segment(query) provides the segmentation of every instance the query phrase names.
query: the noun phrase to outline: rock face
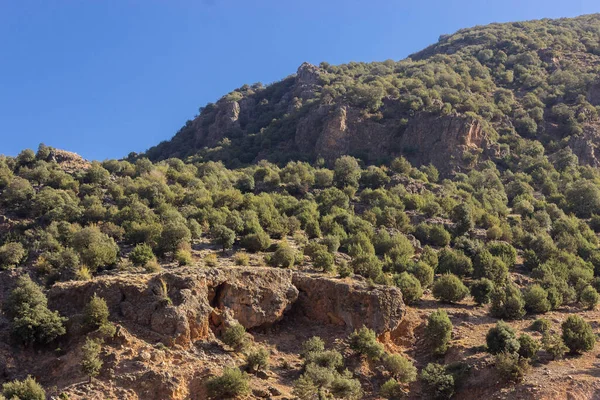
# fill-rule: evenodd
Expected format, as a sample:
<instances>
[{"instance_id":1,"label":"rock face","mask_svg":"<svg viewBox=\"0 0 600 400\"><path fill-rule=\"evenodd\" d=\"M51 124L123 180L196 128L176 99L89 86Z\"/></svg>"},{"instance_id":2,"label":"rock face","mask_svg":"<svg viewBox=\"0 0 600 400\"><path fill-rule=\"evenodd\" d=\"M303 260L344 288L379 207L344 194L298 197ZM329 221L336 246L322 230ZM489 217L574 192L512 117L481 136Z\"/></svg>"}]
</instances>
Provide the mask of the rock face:
<instances>
[{"instance_id":1,"label":"rock face","mask_svg":"<svg viewBox=\"0 0 600 400\"><path fill-rule=\"evenodd\" d=\"M93 293L105 299L115 321L120 321L151 338L169 345L177 344L186 347L198 340L208 339L232 318L248 329L269 326L282 318L286 312L291 310L314 321L346 326L350 330L366 325L380 334L394 330L400 323L405 312L402 295L398 288L379 286L372 288L361 282L347 282L326 277L303 274L281 269L253 268L201 269L184 268L155 275L135 275L98 278L90 282L70 282L56 284L48 293L50 307L69 317L80 315Z\"/></svg>"},{"instance_id":2,"label":"rock face","mask_svg":"<svg viewBox=\"0 0 600 400\"><path fill-rule=\"evenodd\" d=\"M296 311L312 320L321 322L346 326L349 331L365 326L373 330L379 335L392 331L398 327L406 311L402 298L402 294L398 288L381 286L371 288L364 283L354 281L349 282L321 277L316 277L296 272L293 277L293 283L299 290L298 302L294 307Z\"/></svg>"},{"instance_id":3,"label":"rock face","mask_svg":"<svg viewBox=\"0 0 600 400\"><path fill-rule=\"evenodd\" d=\"M590 124L585 126L582 135L572 135L569 139L568 144L581 163L595 167L600 167L600 150L598 147L598 143L600 143L600 126Z\"/></svg>"},{"instance_id":4,"label":"rock face","mask_svg":"<svg viewBox=\"0 0 600 400\"><path fill-rule=\"evenodd\" d=\"M67 316L80 314L91 296L95 293L106 300L108 306L114 317L127 321L164 343L188 346L195 341L209 338L220 319L210 317L215 313L226 311L248 329L273 323L282 318L285 311L289 309L296 299L299 291L291 283L291 271L268 268L230 268L226 269L187 269L159 274L155 276L145 275L122 276L102 278L89 282L72 282L55 285L48 293L50 306Z\"/></svg>"}]
</instances>

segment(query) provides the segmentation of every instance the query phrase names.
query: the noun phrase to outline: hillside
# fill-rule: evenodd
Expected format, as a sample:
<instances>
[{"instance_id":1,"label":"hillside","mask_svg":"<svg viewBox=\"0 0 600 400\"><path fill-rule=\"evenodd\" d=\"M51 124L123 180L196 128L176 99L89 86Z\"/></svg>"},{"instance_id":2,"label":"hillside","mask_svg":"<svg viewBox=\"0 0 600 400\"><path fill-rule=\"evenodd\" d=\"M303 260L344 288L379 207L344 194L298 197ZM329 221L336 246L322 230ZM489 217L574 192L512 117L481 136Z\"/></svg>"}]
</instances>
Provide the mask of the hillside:
<instances>
[{"instance_id":1,"label":"hillside","mask_svg":"<svg viewBox=\"0 0 600 400\"><path fill-rule=\"evenodd\" d=\"M297 74L268 86L244 87L207 106L169 142L123 160L87 161L75 154L41 145L36 152L26 148L17 157L0 156L0 400L89 399L165 400L238 398L287 400L348 399L590 399L599 397L597 336L600 332L600 174L595 153L599 123L600 14L576 18L493 25L462 30L403 61L339 66L302 64Z\"/></svg>"},{"instance_id":2,"label":"hillside","mask_svg":"<svg viewBox=\"0 0 600 400\"><path fill-rule=\"evenodd\" d=\"M185 124L173 139L148 150L147 155L151 160L193 156L198 160L224 160L230 167L251 163L263 159L278 163L294 160L313 161L322 158L329 162L344 154L350 154L370 163L386 162L401 154L417 166L431 163L445 172L467 169L479 160L491 159L500 165L514 150L514 137L521 137L540 141L549 155L567 147L586 165L600 166L596 153L600 99L600 14L571 19L547 20L491 25L462 30L452 35L442 36L438 43L404 60L367 63L352 63L336 66L323 63L318 67L306 63L300 66L296 74L267 86L261 84L245 85L201 109L200 115Z\"/></svg>"}]
</instances>

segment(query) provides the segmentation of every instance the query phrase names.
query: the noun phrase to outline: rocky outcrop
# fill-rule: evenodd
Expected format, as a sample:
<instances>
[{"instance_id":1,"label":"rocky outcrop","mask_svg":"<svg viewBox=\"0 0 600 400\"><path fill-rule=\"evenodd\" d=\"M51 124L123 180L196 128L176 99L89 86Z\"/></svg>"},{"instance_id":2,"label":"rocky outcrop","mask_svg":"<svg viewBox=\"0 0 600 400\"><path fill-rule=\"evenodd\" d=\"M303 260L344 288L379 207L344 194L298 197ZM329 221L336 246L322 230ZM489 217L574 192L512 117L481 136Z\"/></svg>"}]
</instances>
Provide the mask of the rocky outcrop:
<instances>
[{"instance_id":1,"label":"rocky outcrop","mask_svg":"<svg viewBox=\"0 0 600 400\"><path fill-rule=\"evenodd\" d=\"M291 271L269 268L194 269L189 268L155 275L128 275L100 278L90 282L72 282L56 284L48 293L50 306L68 317L81 314L86 304L94 293L105 299L115 320L124 320L145 331L149 335L168 344L190 345L194 341L210 338L217 318L211 318L212 314L226 311L248 329L273 323L282 318L285 311L290 308L299 293L291 283Z\"/></svg>"},{"instance_id":2,"label":"rocky outcrop","mask_svg":"<svg viewBox=\"0 0 600 400\"><path fill-rule=\"evenodd\" d=\"M373 330L379 335L392 331L398 327L405 313L406 309L402 299L402 294L398 288L383 286L370 287L364 282L340 280L326 277L295 273L293 277L293 284L300 290L297 302L294 306L295 311L313 321L345 326L349 331L365 326Z\"/></svg>"},{"instance_id":3,"label":"rocky outcrop","mask_svg":"<svg viewBox=\"0 0 600 400\"><path fill-rule=\"evenodd\" d=\"M573 135L569 137L568 145L572 151L578 158L580 163L592 166L593 167L600 167L600 150L598 147L598 143L600 143L600 126L590 124L585 126L581 135Z\"/></svg>"}]
</instances>

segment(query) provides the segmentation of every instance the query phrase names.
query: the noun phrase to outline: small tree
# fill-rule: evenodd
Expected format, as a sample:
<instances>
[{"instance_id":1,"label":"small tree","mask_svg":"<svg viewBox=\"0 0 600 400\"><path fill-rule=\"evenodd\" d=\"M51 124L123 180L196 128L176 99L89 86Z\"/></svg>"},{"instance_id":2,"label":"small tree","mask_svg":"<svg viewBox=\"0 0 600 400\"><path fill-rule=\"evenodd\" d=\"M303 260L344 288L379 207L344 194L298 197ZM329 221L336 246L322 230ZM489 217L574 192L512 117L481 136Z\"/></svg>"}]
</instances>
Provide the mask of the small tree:
<instances>
[{"instance_id":1,"label":"small tree","mask_svg":"<svg viewBox=\"0 0 600 400\"><path fill-rule=\"evenodd\" d=\"M408 305L416 303L423 296L423 291L420 283L418 279L411 274L403 272L395 278L396 285L400 288L404 302Z\"/></svg>"},{"instance_id":2,"label":"small tree","mask_svg":"<svg viewBox=\"0 0 600 400\"><path fill-rule=\"evenodd\" d=\"M259 231L259 232L247 235L242 238L241 245L246 249L251 252L255 252L262 251L266 250L271 244L270 238L268 234L263 231Z\"/></svg>"},{"instance_id":3,"label":"small tree","mask_svg":"<svg viewBox=\"0 0 600 400\"><path fill-rule=\"evenodd\" d=\"M547 319L543 318L538 318L532 323L531 328L533 330L543 334L549 331L551 326L551 322Z\"/></svg>"},{"instance_id":4,"label":"small tree","mask_svg":"<svg viewBox=\"0 0 600 400\"><path fill-rule=\"evenodd\" d=\"M417 370L409 359L399 354L393 354L384 356L384 363L385 367L390 374L399 381L405 383L409 383L415 381L417 376Z\"/></svg>"},{"instance_id":5,"label":"small tree","mask_svg":"<svg viewBox=\"0 0 600 400\"><path fill-rule=\"evenodd\" d=\"M279 267L288 268L292 267L294 265L295 257L295 250L285 242L282 242L274 253L271 259L271 263L275 266Z\"/></svg>"},{"instance_id":6,"label":"small tree","mask_svg":"<svg viewBox=\"0 0 600 400\"><path fill-rule=\"evenodd\" d=\"M207 381L206 385L209 396L216 399L229 398L233 398L251 393L248 383L249 379L248 375L237 368L225 368L222 374L211 378Z\"/></svg>"},{"instance_id":7,"label":"small tree","mask_svg":"<svg viewBox=\"0 0 600 400\"><path fill-rule=\"evenodd\" d=\"M21 381L16 380L11 382L4 383L2 386L2 396L9 400L17 399L20 400L46 400L46 394L42 386L38 383L30 376L26 376L28 377Z\"/></svg>"},{"instance_id":8,"label":"small tree","mask_svg":"<svg viewBox=\"0 0 600 400\"><path fill-rule=\"evenodd\" d=\"M576 315L570 315L565 322L562 323L562 338L565 344L572 353L581 353L592 350L595 344L596 338L593 332L591 325L580 316Z\"/></svg>"},{"instance_id":9,"label":"small tree","mask_svg":"<svg viewBox=\"0 0 600 400\"><path fill-rule=\"evenodd\" d=\"M269 358L270 354L269 350L263 347L257 349L250 352L246 355L246 361L248 369L255 372L260 370L264 370L268 368L269 362Z\"/></svg>"},{"instance_id":10,"label":"small tree","mask_svg":"<svg viewBox=\"0 0 600 400\"><path fill-rule=\"evenodd\" d=\"M0 268L6 268L10 266L15 266L19 264L26 254L25 250L21 244L17 242L10 242L0 246Z\"/></svg>"},{"instance_id":11,"label":"small tree","mask_svg":"<svg viewBox=\"0 0 600 400\"><path fill-rule=\"evenodd\" d=\"M383 384L380 388L379 395L387 399L392 400L402 399L405 394L402 388L402 386L399 382L392 378Z\"/></svg>"},{"instance_id":12,"label":"small tree","mask_svg":"<svg viewBox=\"0 0 600 400\"><path fill-rule=\"evenodd\" d=\"M447 373L443 365L433 363L429 363L420 373L420 379L423 386L423 391L427 394L428 398L437 399L449 399L453 396L455 389L455 384L453 376L451 374Z\"/></svg>"},{"instance_id":13,"label":"small tree","mask_svg":"<svg viewBox=\"0 0 600 400\"><path fill-rule=\"evenodd\" d=\"M582 306L587 309L590 310L594 309L598 303L600 297L597 291L591 285L587 285L580 293L579 300Z\"/></svg>"},{"instance_id":14,"label":"small tree","mask_svg":"<svg viewBox=\"0 0 600 400\"><path fill-rule=\"evenodd\" d=\"M444 354L448 348L448 344L451 339L451 335L453 326L445 310L437 310L429 315L427 325L425 329L425 336L435 355L436 354Z\"/></svg>"},{"instance_id":15,"label":"small tree","mask_svg":"<svg viewBox=\"0 0 600 400\"><path fill-rule=\"evenodd\" d=\"M486 342L488 351L492 354L497 354L503 352L515 353L520 349L520 344L516 337L515 332L508 324L503 321L499 321L495 327L491 327L486 336Z\"/></svg>"},{"instance_id":16,"label":"small tree","mask_svg":"<svg viewBox=\"0 0 600 400\"><path fill-rule=\"evenodd\" d=\"M545 333L542 339L542 345L545 351L549 353L554 359L561 359L568 350L569 350L562 339L559 335L555 334Z\"/></svg>"},{"instance_id":17,"label":"small tree","mask_svg":"<svg viewBox=\"0 0 600 400\"><path fill-rule=\"evenodd\" d=\"M101 345L99 341L87 338L85 343L82 348L82 357L81 366L82 370L89 378L91 383L93 378L99 374L102 367L103 363L99 357L101 349Z\"/></svg>"},{"instance_id":18,"label":"small tree","mask_svg":"<svg viewBox=\"0 0 600 400\"><path fill-rule=\"evenodd\" d=\"M324 342L321 338L317 336L313 336L313 337L309 339L303 343L302 348L301 356L305 358L311 353L323 352L325 348Z\"/></svg>"},{"instance_id":19,"label":"small tree","mask_svg":"<svg viewBox=\"0 0 600 400\"><path fill-rule=\"evenodd\" d=\"M494 289L494 285L492 281L486 278L482 278L472 283L470 288L470 292L476 303L479 305L488 304L491 300L491 295Z\"/></svg>"},{"instance_id":20,"label":"small tree","mask_svg":"<svg viewBox=\"0 0 600 400\"><path fill-rule=\"evenodd\" d=\"M534 284L527 288L524 292L523 296L525 303L525 308L528 312L533 313L545 313L551 310L551 305L548 299L548 294L539 284Z\"/></svg>"},{"instance_id":21,"label":"small tree","mask_svg":"<svg viewBox=\"0 0 600 400\"><path fill-rule=\"evenodd\" d=\"M360 330L356 330L348 337L350 348L360 354L366 356L370 359L375 360L379 359L383 355L384 351L383 345L378 342L374 331L363 326Z\"/></svg>"},{"instance_id":22,"label":"small tree","mask_svg":"<svg viewBox=\"0 0 600 400\"><path fill-rule=\"evenodd\" d=\"M517 319L522 318L525 314L525 304L523 297L519 288L512 284L509 284L503 287L499 287L495 288L492 294L490 313L494 318Z\"/></svg>"},{"instance_id":23,"label":"small tree","mask_svg":"<svg viewBox=\"0 0 600 400\"><path fill-rule=\"evenodd\" d=\"M455 206L451 213L451 218L455 225L454 229L457 236L463 235L469 231L474 228L474 222L471 209L469 205L465 203L462 203L456 206Z\"/></svg>"},{"instance_id":24,"label":"small tree","mask_svg":"<svg viewBox=\"0 0 600 400\"><path fill-rule=\"evenodd\" d=\"M527 358L521 358L518 353L502 352L496 355L496 362L495 366L501 377L507 380L516 381L521 381L529 369L529 364Z\"/></svg>"},{"instance_id":25,"label":"small tree","mask_svg":"<svg viewBox=\"0 0 600 400\"><path fill-rule=\"evenodd\" d=\"M223 252L232 247L236 236L234 231L222 225L217 225L211 229L211 236L215 242L217 244L221 246Z\"/></svg>"},{"instance_id":26,"label":"small tree","mask_svg":"<svg viewBox=\"0 0 600 400\"><path fill-rule=\"evenodd\" d=\"M233 324L224 331L222 339L225 344L237 351L243 350L247 346L248 342L245 327L238 323Z\"/></svg>"},{"instance_id":27,"label":"small tree","mask_svg":"<svg viewBox=\"0 0 600 400\"><path fill-rule=\"evenodd\" d=\"M94 293L89 302L86 306L84 312L84 319L87 326L91 329L96 329L104 324L108 323L109 311L106 302L103 298L99 297Z\"/></svg>"},{"instance_id":28,"label":"small tree","mask_svg":"<svg viewBox=\"0 0 600 400\"><path fill-rule=\"evenodd\" d=\"M520 346L518 352L519 356L528 359L534 358L540 348L540 343L527 334L522 334L518 339Z\"/></svg>"},{"instance_id":29,"label":"small tree","mask_svg":"<svg viewBox=\"0 0 600 400\"><path fill-rule=\"evenodd\" d=\"M145 243L141 243L136 245L129 255L129 258L133 264L138 266L142 266L146 265L149 261L156 260L156 258L154 254L151 246Z\"/></svg>"},{"instance_id":30,"label":"small tree","mask_svg":"<svg viewBox=\"0 0 600 400\"><path fill-rule=\"evenodd\" d=\"M469 292L468 288L466 287L458 277L452 274L444 274L434 282L432 292L434 297L442 302L453 303L460 301L466 297Z\"/></svg>"}]
</instances>

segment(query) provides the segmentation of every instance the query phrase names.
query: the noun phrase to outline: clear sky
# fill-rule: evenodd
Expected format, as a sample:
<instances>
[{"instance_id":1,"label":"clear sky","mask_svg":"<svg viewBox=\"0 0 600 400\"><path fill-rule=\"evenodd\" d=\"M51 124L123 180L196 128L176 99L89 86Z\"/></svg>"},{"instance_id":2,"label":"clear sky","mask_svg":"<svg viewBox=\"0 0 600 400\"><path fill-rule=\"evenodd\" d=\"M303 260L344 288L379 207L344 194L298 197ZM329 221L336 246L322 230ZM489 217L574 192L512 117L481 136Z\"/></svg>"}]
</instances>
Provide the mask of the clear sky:
<instances>
[{"instance_id":1,"label":"clear sky","mask_svg":"<svg viewBox=\"0 0 600 400\"><path fill-rule=\"evenodd\" d=\"M398 60L436 41L440 34L451 33L461 28L490 23L543 18L569 17L600 11L600 0L308 0L136 0L0 0L0 154L15 155L24 148L36 148L39 143L74 151L90 159L120 158L132 151L140 152L170 137L203 106L245 83L273 82L293 73L302 62L338 64L353 61Z\"/></svg>"}]
</instances>

